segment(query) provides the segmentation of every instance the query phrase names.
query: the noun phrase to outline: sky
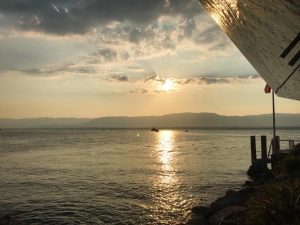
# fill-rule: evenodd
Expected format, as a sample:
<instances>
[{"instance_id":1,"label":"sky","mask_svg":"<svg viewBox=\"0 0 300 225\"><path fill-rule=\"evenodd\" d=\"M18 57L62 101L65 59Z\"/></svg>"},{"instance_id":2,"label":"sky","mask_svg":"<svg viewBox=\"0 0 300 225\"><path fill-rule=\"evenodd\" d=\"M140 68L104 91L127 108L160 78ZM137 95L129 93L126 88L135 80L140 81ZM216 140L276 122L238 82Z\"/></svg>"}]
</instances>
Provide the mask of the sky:
<instances>
[{"instance_id":1,"label":"sky","mask_svg":"<svg viewBox=\"0 0 300 225\"><path fill-rule=\"evenodd\" d=\"M93 118L108 116L145 116L187 112L210 112L222 115L251 115L272 113L272 95L264 93L265 82L205 10L197 0L42 0L0 0L0 118L70 117ZM300 113L300 102L298 101L275 97L276 112L285 113Z\"/></svg>"}]
</instances>

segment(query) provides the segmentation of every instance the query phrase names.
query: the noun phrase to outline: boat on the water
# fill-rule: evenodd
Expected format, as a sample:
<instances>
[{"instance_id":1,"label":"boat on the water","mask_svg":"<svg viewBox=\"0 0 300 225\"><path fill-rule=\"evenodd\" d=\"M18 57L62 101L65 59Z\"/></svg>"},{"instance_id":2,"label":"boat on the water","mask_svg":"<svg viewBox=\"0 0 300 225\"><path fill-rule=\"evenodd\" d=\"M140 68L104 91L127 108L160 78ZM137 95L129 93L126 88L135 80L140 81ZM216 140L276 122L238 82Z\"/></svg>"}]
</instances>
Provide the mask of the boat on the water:
<instances>
[{"instance_id":1,"label":"boat on the water","mask_svg":"<svg viewBox=\"0 0 300 225\"><path fill-rule=\"evenodd\" d=\"M159 130L157 128L153 127L152 127L151 131L159 132Z\"/></svg>"}]
</instances>

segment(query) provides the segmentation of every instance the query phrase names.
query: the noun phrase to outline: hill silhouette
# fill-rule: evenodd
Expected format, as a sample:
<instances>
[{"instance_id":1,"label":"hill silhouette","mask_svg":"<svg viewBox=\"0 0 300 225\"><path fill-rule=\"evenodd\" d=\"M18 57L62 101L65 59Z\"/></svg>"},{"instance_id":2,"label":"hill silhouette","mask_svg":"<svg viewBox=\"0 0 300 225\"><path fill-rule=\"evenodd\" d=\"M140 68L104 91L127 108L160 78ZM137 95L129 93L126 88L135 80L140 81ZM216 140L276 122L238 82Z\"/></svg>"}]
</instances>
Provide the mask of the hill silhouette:
<instances>
[{"instance_id":1,"label":"hill silhouette","mask_svg":"<svg viewBox=\"0 0 300 225\"><path fill-rule=\"evenodd\" d=\"M7 128L149 128L153 127L162 128L174 128L178 127L199 128L255 128L272 127L272 114L240 116L225 116L212 113L179 113L175 114L171 114L160 116L152 116L130 117L121 116L117 117L104 117L92 119L84 118L44 118L22 119L0 119L0 128L4 129ZM276 127L300 127L300 114L276 114Z\"/></svg>"}]
</instances>

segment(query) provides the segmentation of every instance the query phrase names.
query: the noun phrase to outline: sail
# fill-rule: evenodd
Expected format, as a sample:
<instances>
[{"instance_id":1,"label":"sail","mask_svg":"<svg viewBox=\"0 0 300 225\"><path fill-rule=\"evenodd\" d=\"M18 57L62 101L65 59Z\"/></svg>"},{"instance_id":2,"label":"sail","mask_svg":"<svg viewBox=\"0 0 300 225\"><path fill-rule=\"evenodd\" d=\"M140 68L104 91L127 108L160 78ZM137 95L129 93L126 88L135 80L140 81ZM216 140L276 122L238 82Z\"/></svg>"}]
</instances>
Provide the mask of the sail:
<instances>
[{"instance_id":1,"label":"sail","mask_svg":"<svg viewBox=\"0 0 300 225\"><path fill-rule=\"evenodd\" d=\"M291 99L300 100L300 12L300 0L204 0L199 0L213 18L252 65L260 75L278 96Z\"/></svg>"}]
</instances>

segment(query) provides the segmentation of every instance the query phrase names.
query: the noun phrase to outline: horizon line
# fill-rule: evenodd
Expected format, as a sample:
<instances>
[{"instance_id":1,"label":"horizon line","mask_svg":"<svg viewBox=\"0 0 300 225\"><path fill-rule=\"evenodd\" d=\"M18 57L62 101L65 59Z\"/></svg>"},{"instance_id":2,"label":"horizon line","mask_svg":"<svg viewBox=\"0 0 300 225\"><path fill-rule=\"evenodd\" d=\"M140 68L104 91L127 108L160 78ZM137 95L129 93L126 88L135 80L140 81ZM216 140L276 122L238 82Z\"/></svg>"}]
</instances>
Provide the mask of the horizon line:
<instances>
[{"instance_id":1,"label":"horizon line","mask_svg":"<svg viewBox=\"0 0 300 225\"><path fill-rule=\"evenodd\" d=\"M255 114L241 115L224 115L212 112L182 112L180 113L172 113L161 115L154 115L136 116L127 116L123 115L115 116L107 116L88 118L90 117L34 117L16 118L9 118L1 117L0 119L23 120L21 119L91 119L89 120L101 118L116 117L126 117L130 118L139 117L159 117L176 114L213 114L221 116L230 117L238 117L253 116L272 115L272 113ZM288 115L300 115L300 113L285 113L277 112L279 113L275 113L275 115L285 114Z\"/></svg>"}]
</instances>

